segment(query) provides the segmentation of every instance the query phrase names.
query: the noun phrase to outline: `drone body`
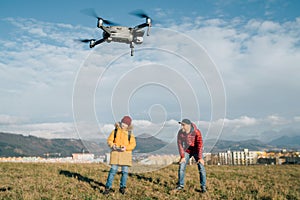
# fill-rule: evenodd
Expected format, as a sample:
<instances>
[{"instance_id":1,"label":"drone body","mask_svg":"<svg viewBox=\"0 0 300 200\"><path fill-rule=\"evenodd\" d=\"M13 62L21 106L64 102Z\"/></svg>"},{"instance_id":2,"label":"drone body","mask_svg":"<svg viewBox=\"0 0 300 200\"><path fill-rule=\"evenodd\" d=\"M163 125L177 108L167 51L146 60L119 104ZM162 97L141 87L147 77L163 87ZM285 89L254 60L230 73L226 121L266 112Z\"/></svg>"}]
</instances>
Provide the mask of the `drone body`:
<instances>
[{"instance_id":1,"label":"drone body","mask_svg":"<svg viewBox=\"0 0 300 200\"><path fill-rule=\"evenodd\" d=\"M83 42L89 42L90 44L90 48L92 48L99 44L103 43L104 42L112 42L125 43L130 45L131 52L131 56L133 56L134 48L134 44L142 44L143 42L143 37L145 32L143 29L144 27L148 27L147 34L148 37L151 25L151 18L146 15L146 14L140 12L130 13L142 18L146 18L146 22L142 24L138 25L134 27L130 27L114 25L115 23L109 21L99 17L98 18L94 11L92 15L98 19L97 23L97 27L103 30L102 38L98 40L94 39L84 39L80 41ZM112 25L110 26L106 26L103 24Z\"/></svg>"}]
</instances>

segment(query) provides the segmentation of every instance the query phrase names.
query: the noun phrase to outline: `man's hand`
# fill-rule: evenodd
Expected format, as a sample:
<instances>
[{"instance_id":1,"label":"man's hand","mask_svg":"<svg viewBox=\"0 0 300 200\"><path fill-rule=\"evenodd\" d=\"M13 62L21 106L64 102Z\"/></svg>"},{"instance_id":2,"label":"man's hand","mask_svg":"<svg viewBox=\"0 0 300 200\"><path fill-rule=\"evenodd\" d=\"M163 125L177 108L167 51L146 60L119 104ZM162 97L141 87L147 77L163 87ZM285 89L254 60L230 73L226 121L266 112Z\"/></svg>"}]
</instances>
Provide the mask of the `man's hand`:
<instances>
[{"instance_id":1,"label":"man's hand","mask_svg":"<svg viewBox=\"0 0 300 200\"><path fill-rule=\"evenodd\" d=\"M180 158L180 159L179 163L182 164L180 163L185 163L186 162L185 158Z\"/></svg>"},{"instance_id":2,"label":"man's hand","mask_svg":"<svg viewBox=\"0 0 300 200\"><path fill-rule=\"evenodd\" d=\"M199 163L203 165L204 165L204 159L199 159L198 162Z\"/></svg>"}]
</instances>

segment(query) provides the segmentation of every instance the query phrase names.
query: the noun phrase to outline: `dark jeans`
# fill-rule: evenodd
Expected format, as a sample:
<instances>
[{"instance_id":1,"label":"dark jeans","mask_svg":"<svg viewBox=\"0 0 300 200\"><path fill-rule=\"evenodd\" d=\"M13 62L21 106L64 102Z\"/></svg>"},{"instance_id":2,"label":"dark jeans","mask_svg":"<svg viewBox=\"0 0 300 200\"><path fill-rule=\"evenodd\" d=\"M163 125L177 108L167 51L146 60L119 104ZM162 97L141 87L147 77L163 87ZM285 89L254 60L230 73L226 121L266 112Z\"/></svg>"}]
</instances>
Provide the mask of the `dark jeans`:
<instances>
[{"instance_id":1,"label":"dark jeans","mask_svg":"<svg viewBox=\"0 0 300 200\"><path fill-rule=\"evenodd\" d=\"M178 185L184 187L184 180L185 176L186 166L189 162L189 159L192 157L194 157L196 161L196 163L199 159L199 158L197 154L193 155L191 154L185 153L185 162L180 163L179 169L178 172ZM198 167L199 174L200 178L200 184L201 188L205 188L206 186L206 173L204 165L200 164L202 163L197 163Z\"/></svg>"}]
</instances>

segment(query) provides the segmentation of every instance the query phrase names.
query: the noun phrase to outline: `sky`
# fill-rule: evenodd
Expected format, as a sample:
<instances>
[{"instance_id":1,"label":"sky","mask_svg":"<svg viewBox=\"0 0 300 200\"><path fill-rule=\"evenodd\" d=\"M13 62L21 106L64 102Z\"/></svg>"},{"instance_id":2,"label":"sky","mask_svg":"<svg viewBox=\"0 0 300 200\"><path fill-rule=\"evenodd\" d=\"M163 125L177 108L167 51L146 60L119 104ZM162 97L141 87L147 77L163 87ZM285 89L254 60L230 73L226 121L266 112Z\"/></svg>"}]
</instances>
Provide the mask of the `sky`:
<instances>
[{"instance_id":1,"label":"sky","mask_svg":"<svg viewBox=\"0 0 300 200\"><path fill-rule=\"evenodd\" d=\"M267 142L282 136L300 136L300 130L300 80L300 4L297 0L286 1L282 0L214 1L199 0L175 1L101 1L70 1L2 0L0 4L0 131L49 138L71 138L90 139L105 138L113 128L113 124L125 115L132 116L136 135L147 133L169 142L173 142L179 128L178 122L183 118L189 118L199 127L205 139L221 139L236 140L257 139ZM96 27L96 19L81 12L92 7L98 15L122 25L133 27L145 21L129 14L133 10L142 9L154 20L149 36L144 36L143 44L135 46L135 55L131 58L129 45L117 43L104 43L92 49L75 40L89 38L102 38L102 31Z\"/></svg>"}]
</instances>

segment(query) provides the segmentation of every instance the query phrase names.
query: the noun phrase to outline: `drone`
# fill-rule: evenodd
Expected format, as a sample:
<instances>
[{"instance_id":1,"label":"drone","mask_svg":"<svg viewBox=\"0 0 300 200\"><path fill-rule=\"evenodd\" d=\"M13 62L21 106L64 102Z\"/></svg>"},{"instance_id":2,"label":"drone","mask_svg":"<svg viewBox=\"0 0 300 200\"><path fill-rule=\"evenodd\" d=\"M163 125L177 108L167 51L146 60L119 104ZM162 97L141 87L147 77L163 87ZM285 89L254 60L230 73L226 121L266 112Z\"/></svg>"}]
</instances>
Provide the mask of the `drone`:
<instances>
[{"instance_id":1,"label":"drone","mask_svg":"<svg viewBox=\"0 0 300 200\"><path fill-rule=\"evenodd\" d=\"M147 36L149 36L151 24L152 21L150 17L141 10L134 11L129 14L131 14L141 18L145 18L146 22L138 25L134 27L131 27L121 26L116 23L113 22L99 17L93 9L83 10L82 12L93 17L97 18L97 27L103 30L102 38L98 40L94 39L81 39L80 41L84 43L89 43L89 47L92 48L104 42L108 42L108 43L112 42L125 43L130 45L131 52L131 56L133 56L134 52L134 45L137 44L142 44L143 42L143 37L145 32L142 28L148 27L147 32Z\"/></svg>"}]
</instances>

